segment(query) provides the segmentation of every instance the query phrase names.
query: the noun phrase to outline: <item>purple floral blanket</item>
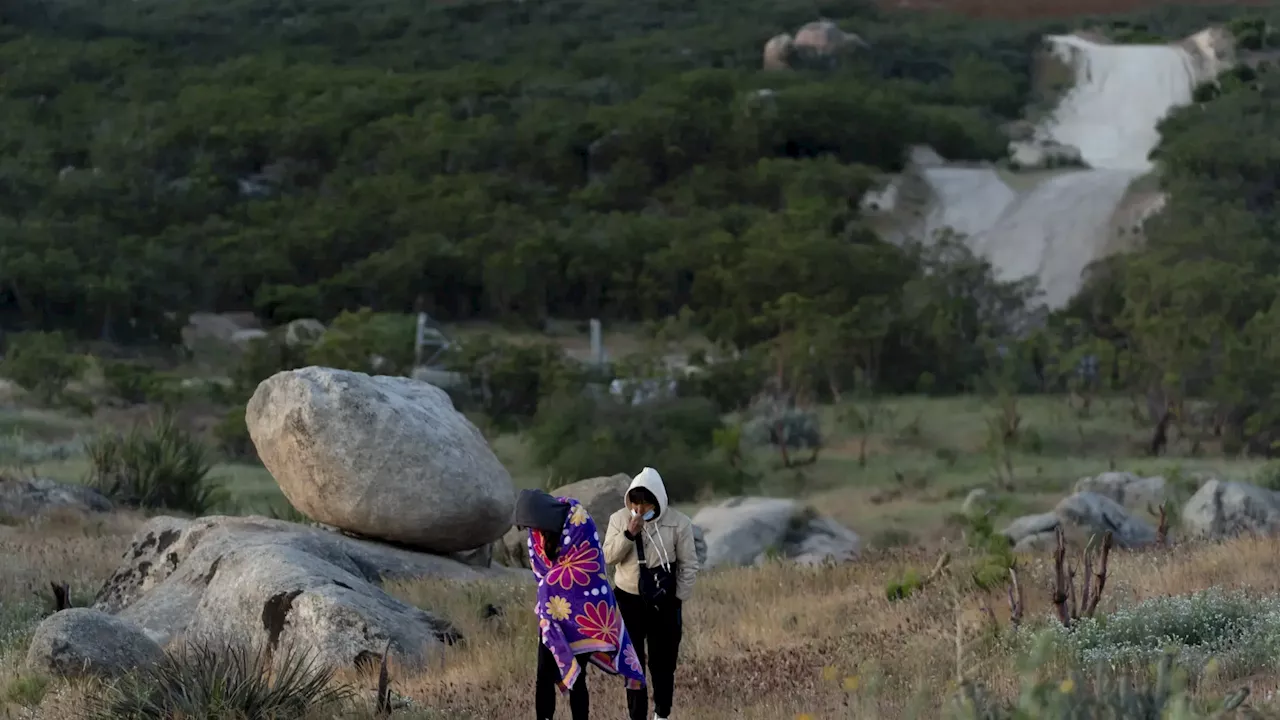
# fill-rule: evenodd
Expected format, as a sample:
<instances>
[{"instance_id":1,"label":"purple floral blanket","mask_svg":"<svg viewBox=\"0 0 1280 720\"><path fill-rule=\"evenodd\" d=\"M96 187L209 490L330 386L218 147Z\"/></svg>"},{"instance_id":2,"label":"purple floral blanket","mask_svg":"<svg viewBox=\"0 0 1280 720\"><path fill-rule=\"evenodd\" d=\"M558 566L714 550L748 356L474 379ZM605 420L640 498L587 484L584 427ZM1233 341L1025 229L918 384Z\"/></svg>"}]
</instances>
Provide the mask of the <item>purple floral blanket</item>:
<instances>
[{"instance_id":1,"label":"purple floral blanket","mask_svg":"<svg viewBox=\"0 0 1280 720\"><path fill-rule=\"evenodd\" d=\"M594 521L577 499L556 498L570 504L570 512L560 539L560 551L554 563L548 561L540 531L530 529L528 544L531 566L538 581L537 613L542 641L553 653L561 674L560 691L566 694L584 670L576 656L588 655L591 663L611 674L623 676L629 689L645 687L645 675L624 625L605 571L599 535Z\"/></svg>"}]
</instances>

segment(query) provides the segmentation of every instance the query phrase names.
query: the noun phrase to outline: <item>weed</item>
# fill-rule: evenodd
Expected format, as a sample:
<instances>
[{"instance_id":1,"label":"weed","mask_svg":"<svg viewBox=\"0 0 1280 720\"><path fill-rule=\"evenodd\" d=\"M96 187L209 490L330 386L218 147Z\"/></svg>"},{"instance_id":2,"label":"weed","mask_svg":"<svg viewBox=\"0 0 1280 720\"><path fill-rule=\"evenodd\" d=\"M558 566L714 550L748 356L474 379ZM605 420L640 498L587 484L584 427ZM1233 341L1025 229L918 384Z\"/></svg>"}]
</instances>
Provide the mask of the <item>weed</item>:
<instances>
[{"instance_id":1,"label":"weed","mask_svg":"<svg viewBox=\"0 0 1280 720\"><path fill-rule=\"evenodd\" d=\"M158 666L140 671L107 688L97 700L96 717L100 720L166 720L177 717L197 718L233 717L239 720L289 720L303 717L316 709L344 702L354 696L351 688L334 684L334 673L315 664L310 656L290 648L275 650L252 650L239 644L202 645L189 644L174 652L170 652Z\"/></svg>"},{"instance_id":2,"label":"weed","mask_svg":"<svg viewBox=\"0 0 1280 720\"><path fill-rule=\"evenodd\" d=\"M207 449L199 440L180 428L171 414L167 412L147 429L136 426L124 435L103 435L86 444L86 451L92 465L88 483L121 504L143 508L159 508L202 514L221 504L224 498L223 490L208 477L212 467Z\"/></svg>"}]
</instances>

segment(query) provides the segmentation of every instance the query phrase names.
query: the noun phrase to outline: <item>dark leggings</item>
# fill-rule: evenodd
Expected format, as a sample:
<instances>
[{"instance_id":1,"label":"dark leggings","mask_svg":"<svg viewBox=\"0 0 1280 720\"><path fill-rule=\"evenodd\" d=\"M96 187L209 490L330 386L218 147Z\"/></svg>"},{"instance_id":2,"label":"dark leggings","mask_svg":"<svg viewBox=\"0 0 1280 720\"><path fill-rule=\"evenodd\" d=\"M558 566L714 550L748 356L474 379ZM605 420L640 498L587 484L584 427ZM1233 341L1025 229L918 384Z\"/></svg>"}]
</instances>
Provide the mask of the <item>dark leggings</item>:
<instances>
[{"instance_id":1,"label":"dark leggings","mask_svg":"<svg viewBox=\"0 0 1280 720\"><path fill-rule=\"evenodd\" d=\"M615 597L626 628L642 666L646 664L653 695L654 708L657 717L667 717L671 712L674 693L674 681L682 635L682 604L674 599L657 606L652 605L636 595L615 588ZM627 691L629 716L631 720L646 720L648 709L648 689Z\"/></svg>"},{"instance_id":2,"label":"dark leggings","mask_svg":"<svg viewBox=\"0 0 1280 720\"><path fill-rule=\"evenodd\" d=\"M554 717L559 689L557 684L562 678L553 653L543 643L539 641L535 704L537 720L550 720ZM569 702L572 720L589 720L589 697L586 679L587 669L585 655L578 658L581 670L569 694Z\"/></svg>"}]
</instances>

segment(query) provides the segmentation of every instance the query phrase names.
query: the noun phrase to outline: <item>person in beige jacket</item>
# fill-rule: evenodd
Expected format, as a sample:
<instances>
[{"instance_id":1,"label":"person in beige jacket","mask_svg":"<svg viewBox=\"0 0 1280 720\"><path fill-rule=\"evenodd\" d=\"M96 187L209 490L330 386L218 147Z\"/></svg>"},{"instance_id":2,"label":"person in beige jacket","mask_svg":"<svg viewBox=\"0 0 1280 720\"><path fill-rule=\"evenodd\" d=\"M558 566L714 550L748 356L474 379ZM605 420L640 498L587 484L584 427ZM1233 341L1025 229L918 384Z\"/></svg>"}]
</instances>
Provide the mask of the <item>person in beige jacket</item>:
<instances>
[{"instance_id":1,"label":"person in beige jacket","mask_svg":"<svg viewBox=\"0 0 1280 720\"><path fill-rule=\"evenodd\" d=\"M632 481L626 495L626 507L611 515L603 546L605 562L615 568L614 582L617 604L642 666L647 666L653 691L655 720L665 720L670 716L674 693L674 680L683 628L683 603L691 597L699 566L696 553L692 522L688 516L670 507L662 478L656 470L646 466ZM647 720L648 694L644 688L628 691L629 720Z\"/></svg>"}]
</instances>

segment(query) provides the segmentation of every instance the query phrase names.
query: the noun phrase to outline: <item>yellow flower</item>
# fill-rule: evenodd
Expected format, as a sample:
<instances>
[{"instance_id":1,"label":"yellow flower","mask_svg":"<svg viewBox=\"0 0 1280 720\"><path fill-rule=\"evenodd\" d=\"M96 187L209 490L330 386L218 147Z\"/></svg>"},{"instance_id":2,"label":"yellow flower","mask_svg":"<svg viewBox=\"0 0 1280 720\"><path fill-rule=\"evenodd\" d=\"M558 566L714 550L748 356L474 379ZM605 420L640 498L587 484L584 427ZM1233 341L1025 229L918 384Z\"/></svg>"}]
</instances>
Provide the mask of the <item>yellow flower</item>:
<instances>
[{"instance_id":1,"label":"yellow flower","mask_svg":"<svg viewBox=\"0 0 1280 720\"><path fill-rule=\"evenodd\" d=\"M822 671L822 675L824 682L834 682L837 676L837 671L835 667L831 666L825 666Z\"/></svg>"},{"instance_id":2,"label":"yellow flower","mask_svg":"<svg viewBox=\"0 0 1280 720\"><path fill-rule=\"evenodd\" d=\"M588 519L588 515L584 507L580 504L575 506L570 516L570 523L575 526L579 526L585 523Z\"/></svg>"},{"instance_id":3,"label":"yellow flower","mask_svg":"<svg viewBox=\"0 0 1280 720\"><path fill-rule=\"evenodd\" d=\"M796 715L796 720L814 720L812 715L805 713Z\"/></svg>"},{"instance_id":4,"label":"yellow flower","mask_svg":"<svg viewBox=\"0 0 1280 720\"><path fill-rule=\"evenodd\" d=\"M842 686L845 691L854 692L858 690L860 682L857 675L844 678Z\"/></svg>"},{"instance_id":5,"label":"yellow flower","mask_svg":"<svg viewBox=\"0 0 1280 720\"><path fill-rule=\"evenodd\" d=\"M1066 694L1070 693L1074 688L1074 682L1070 678L1063 680L1059 687L1060 693Z\"/></svg>"},{"instance_id":6,"label":"yellow flower","mask_svg":"<svg viewBox=\"0 0 1280 720\"><path fill-rule=\"evenodd\" d=\"M557 620L562 621L568 618L571 612L570 604L566 599L560 596L551 596L547 602L547 610L550 615Z\"/></svg>"}]
</instances>

